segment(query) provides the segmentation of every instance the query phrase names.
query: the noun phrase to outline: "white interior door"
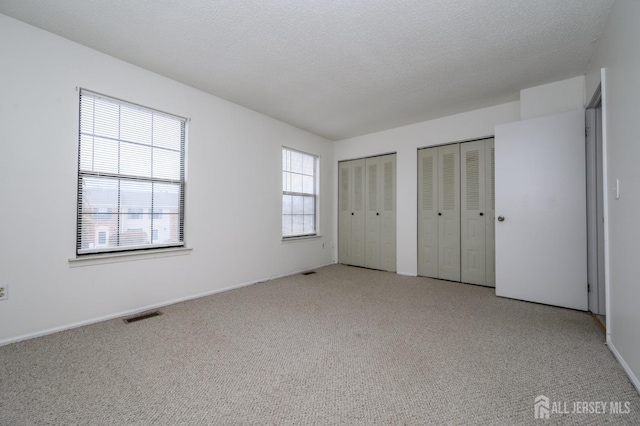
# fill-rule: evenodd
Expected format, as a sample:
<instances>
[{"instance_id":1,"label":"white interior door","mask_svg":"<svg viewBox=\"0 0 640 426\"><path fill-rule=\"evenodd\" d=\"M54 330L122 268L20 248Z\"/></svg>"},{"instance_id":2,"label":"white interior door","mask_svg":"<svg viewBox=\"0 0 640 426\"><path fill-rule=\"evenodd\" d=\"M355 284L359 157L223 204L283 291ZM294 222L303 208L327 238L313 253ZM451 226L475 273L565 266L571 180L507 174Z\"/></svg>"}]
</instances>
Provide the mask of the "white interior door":
<instances>
[{"instance_id":1,"label":"white interior door","mask_svg":"<svg viewBox=\"0 0 640 426\"><path fill-rule=\"evenodd\" d=\"M585 149L585 112L581 110L497 126L495 137L495 177L496 215L498 219L496 226L496 294L500 296L582 310L587 310L586 215Z\"/></svg>"}]
</instances>

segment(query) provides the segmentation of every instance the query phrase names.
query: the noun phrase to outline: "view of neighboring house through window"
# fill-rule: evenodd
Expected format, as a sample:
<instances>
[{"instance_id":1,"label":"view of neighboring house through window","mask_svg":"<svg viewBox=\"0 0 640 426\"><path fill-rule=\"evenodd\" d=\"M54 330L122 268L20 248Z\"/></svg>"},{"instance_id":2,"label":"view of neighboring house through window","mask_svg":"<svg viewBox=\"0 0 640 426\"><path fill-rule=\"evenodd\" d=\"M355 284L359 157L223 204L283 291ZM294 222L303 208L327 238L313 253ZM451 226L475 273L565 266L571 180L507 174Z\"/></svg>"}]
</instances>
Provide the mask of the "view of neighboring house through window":
<instances>
[{"instance_id":1,"label":"view of neighboring house through window","mask_svg":"<svg viewBox=\"0 0 640 426\"><path fill-rule=\"evenodd\" d=\"M286 148L282 148L283 168L282 178L283 184L282 207L282 237L286 238L317 235L317 210L318 188L317 178L318 174L318 157L313 155Z\"/></svg>"},{"instance_id":2,"label":"view of neighboring house through window","mask_svg":"<svg viewBox=\"0 0 640 426\"><path fill-rule=\"evenodd\" d=\"M184 168L186 119L108 97L82 89L80 95L77 243L78 255L94 253L179 246L184 246L184 195L185 183Z\"/></svg>"}]
</instances>

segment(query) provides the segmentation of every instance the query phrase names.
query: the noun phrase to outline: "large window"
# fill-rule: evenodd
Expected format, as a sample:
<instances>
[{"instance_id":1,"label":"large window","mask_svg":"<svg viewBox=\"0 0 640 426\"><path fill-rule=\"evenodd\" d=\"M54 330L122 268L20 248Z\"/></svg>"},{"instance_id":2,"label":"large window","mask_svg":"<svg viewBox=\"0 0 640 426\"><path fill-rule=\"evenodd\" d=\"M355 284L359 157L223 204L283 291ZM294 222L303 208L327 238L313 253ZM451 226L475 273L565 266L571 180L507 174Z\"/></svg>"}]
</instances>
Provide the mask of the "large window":
<instances>
[{"instance_id":1,"label":"large window","mask_svg":"<svg viewBox=\"0 0 640 426\"><path fill-rule=\"evenodd\" d=\"M282 178L283 184L282 207L282 237L286 238L317 235L317 231L318 169L318 157L283 147L282 155L283 159L283 169Z\"/></svg>"},{"instance_id":2,"label":"large window","mask_svg":"<svg viewBox=\"0 0 640 426\"><path fill-rule=\"evenodd\" d=\"M77 255L96 253L178 246L184 246L185 134L186 119L93 93L83 89L80 94L77 243Z\"/></svg>"}]
</instances>

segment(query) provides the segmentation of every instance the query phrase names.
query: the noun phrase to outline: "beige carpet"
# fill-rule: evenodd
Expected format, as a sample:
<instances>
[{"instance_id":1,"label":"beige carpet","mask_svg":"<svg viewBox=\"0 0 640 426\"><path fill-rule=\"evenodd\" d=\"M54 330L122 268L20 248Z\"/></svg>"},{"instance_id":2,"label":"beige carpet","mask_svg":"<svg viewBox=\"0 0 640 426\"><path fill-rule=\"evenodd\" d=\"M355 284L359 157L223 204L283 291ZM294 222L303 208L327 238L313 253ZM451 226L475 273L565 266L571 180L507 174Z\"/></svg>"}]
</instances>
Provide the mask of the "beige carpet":
<instances>
[{"instance_id":1,"label":"beige carpet","mask_svg":"<svg viewBox=\"0 0 640 426\"><path fill-rule=\"evenodd\" d=\"M336 265L317 270L317 275L297 275L163 308L164 315L128 325L119 319L14 344L0 347L0 425L139 424L481 424L640 424L640 397L604 343L604 336L590 314L495 297L492 289ZM632 412L625 414L552 414L546 422L534 420L534 398L542 394L571 411L574 402L620 402Z\"/></svg>"}]
</instances>

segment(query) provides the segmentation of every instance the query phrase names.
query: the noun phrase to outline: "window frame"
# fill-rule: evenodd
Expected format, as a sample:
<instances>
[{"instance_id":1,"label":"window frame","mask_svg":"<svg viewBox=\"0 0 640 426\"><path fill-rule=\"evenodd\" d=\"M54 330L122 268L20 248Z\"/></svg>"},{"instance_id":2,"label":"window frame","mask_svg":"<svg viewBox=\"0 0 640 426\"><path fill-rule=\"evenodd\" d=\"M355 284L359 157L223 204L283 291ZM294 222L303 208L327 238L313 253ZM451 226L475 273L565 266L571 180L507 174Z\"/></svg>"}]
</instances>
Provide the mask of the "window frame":
<instances>
[{"instance_id":1,"label":"window frame","mask_svg":"<svg viewBox=\"0 0 640 426\"><path fill-rule=\"evenodd\" d=\"M77 200L76 259L94 255L120 255L176 249L186 249L185 228L186 152L188 118L169 113L83 88L79 88L79 102L77 182ZM179 148L172 148L173 152L179 153L179 178L153 176L153 172L147 176L135 174L129 175L120 172L123 161L118 147L117 172L108 172L83 169L83 136L95 139L104 137L95 132L83 132L83 97L104 101L117 105L119 118L123 108L135 109L142 114L148 114L153 123L156 116L176 121L179 128L179 139L173 139L179 143ZM117 216L117 246L105 247L95 241L92 247L83 247L83 240L89 234L83 226L89 218L83 200L83 181L88 178L118 181L118 206L113 209L109 208L109 216ZM151 232L148 243L120 246L120 237L129 230L121 227L122 221L130 219L132 207L121 204L121 182L131 183L136 182L144 182L152 184L148 193L152 199L149 216ZM171 242L155 243L152 237L153 229L157 227L152 221L162 219L156 217L156 210L162 211L162 207L154 206L155 184L174 186L177 191L178 205L175 212L165 213L176 216L176 240ZM153 154L165 149L161 145L157 145L156 128L152 127L152 138L147 144L152 157L150 165L153 171ZM122 124L119 120L117 125L118 137L112 139L119 147L123 144L132 143L121 136ZM138 219L146 219L145 209L136 207ZM103 212L98 213L99 208L95 208L98 218L103 217ZM94 110L92 120L96 117Z\"/></svg>"},{"instance_id":2,"label":"window frame","mask_svg":"<svg viewBox=\"0 0 640 426\"><path fill-rule=\"evenodd\" d=\"M281 153L283 157L281 175L282 180L281 205L281 235L282 241L287 241L317 237L319 237L319 207L320 185L319 173L320 171L320 156L307 152L285 146L282 146ZM305 176L311 176L308 174L292 171L290 167L286 169L284 157L286 151L313 158L313 192L305 192L304 189L300 192L285 190L286 174L297 174ZM304 219L305 213L299 214L285 214L284 209L285 209L284 196L313 197L313 203L314 207L313 216L313 232L304 232ZM303 232L295 234L285 235L284 220L284 215L292 216L292 221L294 216L303 216Z\"/></svg>"}]
</instances>

